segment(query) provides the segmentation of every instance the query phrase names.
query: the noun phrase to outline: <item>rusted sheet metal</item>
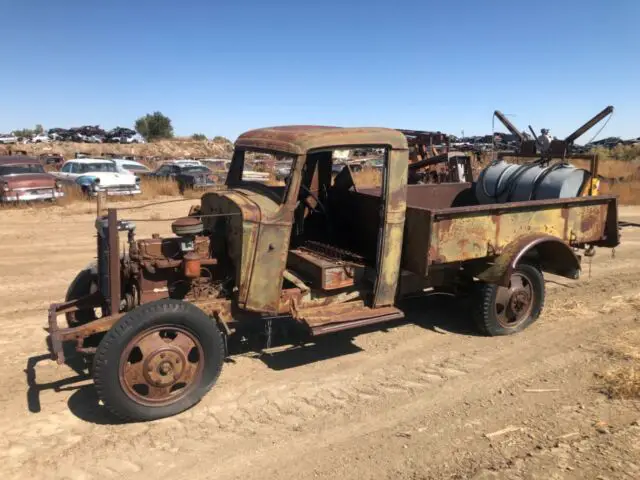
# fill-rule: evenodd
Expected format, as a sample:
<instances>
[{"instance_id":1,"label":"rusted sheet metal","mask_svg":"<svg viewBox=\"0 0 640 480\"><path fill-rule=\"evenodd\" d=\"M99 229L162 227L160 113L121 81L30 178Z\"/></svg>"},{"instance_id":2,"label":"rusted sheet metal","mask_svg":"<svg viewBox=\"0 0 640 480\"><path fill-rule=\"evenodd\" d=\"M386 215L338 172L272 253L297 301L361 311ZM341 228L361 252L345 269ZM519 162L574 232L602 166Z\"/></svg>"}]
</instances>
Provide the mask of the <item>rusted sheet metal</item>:
<instances>
[{"instance_id":1,"label":"rusted sheet metal","mask_svg":"<svg viewBox=\"0 0 640 480\"><path fill-rule=\"evenodd\" d=\"M273 150L296 155L306 154L310 150L330 147L347 146L372 146L377 145L406 150L408 146L406 137L400 131L384 128L344 128L324 126L280 126L254 130L244 133L237 139L235 144L237 148L246 149Z\"/></svg>"},{"instance_id":2,"label":"rusted sheet metal","mask_svg":"<svg viewBox=\"0 0 640 480\"><path fill-rule=\"evenodd\" d=\"M384 196L383 216L378 237L377 273L378 273L374 289L373 307L382 307L394 304L396 295L400 270L405 222L407 190L406 180L408 167L406 150L387 150L387 166L383 185L386 191Z\"/></svg>"},{"instance_id":3,"label":"rusted sheet metal","mask_svg":"<svg viewBox=\"0 0 640 480\"><path fill-rule=\"evenodd\" d=\"M319 253L302 248L302 249L291 250L288 255L287 263L287 267L298 273L305 279L309 281L311 286L327 291L339 289L355 285L359 283L364 273L365 265L338 259L333 259Z\"/></svg>"},{"instance_id":4,"label":"rusted sheet metal","mask_svg":"<svg viewBox=\"0 0 640 480\"><path fill-rule=\"evenodd\" d=\"M490 208L473 207L453 209L435 211L434 226L431 235L428 263L442 263L470 260L498 254L508 245L521 237L533 234L544 234L556 237L571 245L577 245L599 241L603 238L609 201L601 197L585 201L581 199L543 201L501 205Z\"/></svg>"},{"instance_id":5,"label":"rusted sheet metal","mask_svg":"<svg viewBox=\"0 0 640 480\"><path fill-rule=\"evenodd\" d=\"M279 307L282 288L282 279L286 265L293 220L294 211L297 203L300 186L302 167L306 161L306 155L301 155L295 163L286 197L282 205L270 214L261 211L262 220L258 228L255 244L250 246L248 251L243 248L243 252L255 252L246 277L249 283L247 296L244 306L248 311L263 312L271 314L277 314Z\"/></svg>"},{"instance_id":6,"label":"rusted sheet metal","mask_svg":"<svg viewBox=\"0 0 640 480\"><path fill-rule=\"evenodd\" d=\"M540 233L534 233L516 239L506 246L502 252L487 268L476 275L481 281L497 284L503 286L508 286L512 273L520 261L531 252L535 250L536 255L533 259L544 271L573 279L578 278L580 270L580 261L569 246L560 239L554 236Z\"/></svg>"},{"instance_id":7,"label":"rusted sheet metal","mask_svg":"<svg viewBox=\"0 0 640 480\"><path fill-rule=\"evenodd\" d=\"M94 334L108 331L124 314L110 315L76 327L68 328L59 328L57 321L57 317L61 310L62 305L51 304L49 311L49 326L48 330L50 340L49 345L52 358L56 360L58 364L63 364L65 360L63 346L63 342L75 341L79 352L82 348L84 339Z\"/></svg>"},{"instance_id":8,"label":"rusted sheet metal","mask_svg":"<svg viewBox=\"0 0 640 480\"><path fill-rule=\"evenodd\" d=\"M351 328L403 318L404 316L403 312L395 307L391 306L370 309L361 302L350 302L342 304L328 307L303 310L299 311L297 316L310 330L313 335L319 335Z\"/></svg>"},{"instance_id":9,"label":"rusted sheet metal","mask_svg":"<svg viewBox=\"0 0 640 480\"><path fill-rule=\"evenodd\" d=\"M203 195L201 202L201 211L203 215L213 214L218 215L229 214L225 217L203 217L204 230L211 232L222 231L222 236L214 234L212 238L213 248L217 255L223 255L228 257L234 267L236 282L238 289L238 302L240 306L245 306L248 295L249 282L261 216L261 211L257 204L249 199L246 195L234 191L212 192Z\"/></svg>"}]
</instances>

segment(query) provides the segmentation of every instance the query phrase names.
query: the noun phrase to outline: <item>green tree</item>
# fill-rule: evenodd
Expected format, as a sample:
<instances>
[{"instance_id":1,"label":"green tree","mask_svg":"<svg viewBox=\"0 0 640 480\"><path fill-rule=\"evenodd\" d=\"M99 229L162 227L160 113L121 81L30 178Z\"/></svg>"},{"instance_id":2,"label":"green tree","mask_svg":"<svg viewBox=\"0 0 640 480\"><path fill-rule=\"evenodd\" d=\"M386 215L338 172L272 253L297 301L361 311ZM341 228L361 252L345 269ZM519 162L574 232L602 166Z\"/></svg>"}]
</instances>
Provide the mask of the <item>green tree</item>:
<instances>
[{"instance_id":1,"label":"green tree","mask_svg":"<svg viewBox=\"0 0 640 480\"><path fill-rule=\"evenodd\" d=\"M201 133L196 133L191 136L192 140L199 141L203 141L207 140L207 136Z\"/></svg>"},{"instance_id":2,"label":"green tree","mask_svg":"<svg viewBox=\"0 0 640 480\"><path fill-rule=\"evenodd\" d=\"M213 142L216 143L224 143L229 144L233 143L230 140L223 136L216 136L213 138Z\"/></svg>"},{"instance_id":3,"label":"green tree","mask_svg":"<svg viewBox=\"0 0 640 480\"><path fill-rule=\"evenodd\" d=\"M135 125L135 130L148 141L171 138L173 137L173 128L171 124L171 120L160 112L158 110L152 114L148 114L136 120Z\"/></svg>"},{"instance_id":4,"label":"green tree","mask_svg":"<svg viewBox=\"0 0 640 480\"><path fill-rule=\"evenodd\" d=\"M43 134L44 132L44 128L41 124L37 124L34 129L34 133L38 135Z\"/></svg>"}]
</instances>

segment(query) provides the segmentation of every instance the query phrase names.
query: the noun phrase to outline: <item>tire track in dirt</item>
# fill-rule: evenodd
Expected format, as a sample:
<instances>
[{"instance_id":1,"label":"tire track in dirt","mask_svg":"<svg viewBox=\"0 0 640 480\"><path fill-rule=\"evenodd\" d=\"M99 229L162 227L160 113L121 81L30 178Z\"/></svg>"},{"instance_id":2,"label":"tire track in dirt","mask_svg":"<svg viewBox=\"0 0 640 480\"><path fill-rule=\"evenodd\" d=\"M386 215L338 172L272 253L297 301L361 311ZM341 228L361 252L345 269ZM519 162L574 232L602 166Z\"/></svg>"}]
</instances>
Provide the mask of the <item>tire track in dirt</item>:
<instances>
[{"instance_id":1,"label":"tire track in dirt","mask_svg":"<svg viewBox=\"0 0 640 480\"><path fill-rule=\"evenodd\" d=\"M329 448L415 418L443 413L447 402L458 404L473 396L481 398L510 378L526 378L546 370L561 369L587 360L593 353L576 349L578 344L597 342L597 325L590 323L584 328L582 314L596 321L599 305L617 295L637 294L640 281L634 249L622 246L614 259L598 256L594 261L591 281L562 282L570 287L550 286L546 312L538 323L519 336L491 339L455 334L434 334L418 313L411 316L417 322L359 335L351 342L346 336L334 336L331 342L355 344L357 353L278 371L255 359L239 358L236 363L225 366L219 385L195 408L176 417L149 424L123 425L99 425L90 421L104 421L100 408L91 406L91 388L66 392L42 391L40 395L41 413L27 413L24 368L29 357L44 352L42 327L46 319L44 312L36 313L46 298L66 289L66 282L60 285L45 278L25 280L30 290L17 290L0 305L0 321L5 329L6 343L0 344L7 357L8 374L3 378L1 400L6 417L0 430L0 452L5 478L50 478L53 471L57 477L80 478L146 478L151 474L159 478L224 478L261 476L267 468L311 455L317 447ZM75 276L76 264L84 267L91 252L88 245L87 255L80 255L81 246L69 259L59 252L60 275ZM65 371L45 362L36 368L38 384L63 378ZM621 330L626 324L605 317L602 325ZM212 470L197 464L213 455ZM16 317L29 304L34 315ZM64 229L46 233L58 237ZM502 371L501 366L508 365L509 376ZM88 421L74 416L70 407ZM54 257L47 259L47 265L56 263ZM447 310L433 315L447 317ZM39 242L46 243L46 235Z\"/></svg>"},{"instance_id":2,"label":"tire track in dirt","mask_svg":"<svg viewBox=\"0 0 640 480\"><path fill-rule=\"evenodd\" d=\"M362 418L362 412L387 411L396 398L401 398L402 411L412 410L407 405L424 406L424 399L452 389L458 395L487 383L483 378L505 381L500 366L508 362L526 340L527 347L509 369L517 376L519 367L539 361L545 369L554 363L577 362L583 357L572 358L565 352L567 345L566 334L575 328L576 319L570 322L552 322L553 307L551 316L520 336L498 340L504 350L490 347L496 340L479 338L459 343L454 336L449 336L435 352L419 353L426 342L419 336L389 352L383 360L384 366L376 366L381 360L371 351L360 365L343 372L332 368L325 376L319 369L304 367L316 374L308 378L300 371L294 384L282 379L266 383L256 382L239 390L232 385L220 385L220 395L213 391L200 405L180 416L140 427L132 426L103 427L84 423L65 410L48 415L45 423L38 419L6 432L4 440L9 442L8 451L16 466L38 463L39 454L46 453L43 457L73 455L75 469L82 469L84 453L90 459L92 450L108 456L105 450L132 464L131 474L135 473L138 455L144 451L145 459L155 456L159 459L176 447L184 459L211 452L212 445L232 447L237 441L247 445L264 443L260 440L267 437L278 443L287 443L293 434L313 439L315 428L326 429L329 424L346 436L343 425L335 423L336 418L349 419L359 418L371 427L371 419ZM616 282L603 278L589 284L586 293L593 293L589 300L596 303L609 294L611 288L617 288ZM640 273L617 279L621 283L638 286ZM397 412L374 422L375 428L381 428L387 423L396 421ZM44 450L29 447L28 439L38 438ZM535 359L541 349L552 354L543 362ZM79 444L75 441L78 436L91 438L89 442ZM456 351L446 348L461 343ZM156 441L164 436L168 438L167 442ZM588 334L574 338L585 340ZM105 470L100 470L105 475L111 475ZM142 437L138 428L144 428Z\"/></svg>"}]
</instances>

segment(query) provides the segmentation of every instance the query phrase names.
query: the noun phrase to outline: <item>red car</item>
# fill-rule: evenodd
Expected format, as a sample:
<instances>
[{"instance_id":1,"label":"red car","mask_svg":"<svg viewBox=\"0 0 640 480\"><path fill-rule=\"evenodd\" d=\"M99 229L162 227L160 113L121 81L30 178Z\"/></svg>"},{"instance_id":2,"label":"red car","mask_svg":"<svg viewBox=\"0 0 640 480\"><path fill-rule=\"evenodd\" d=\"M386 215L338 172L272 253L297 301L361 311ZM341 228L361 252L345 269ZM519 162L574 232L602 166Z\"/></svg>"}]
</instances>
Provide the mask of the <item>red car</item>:
<instances>
[{"instance_id":1,"label":"red car","mask_svg":"<svg viewBox=\"0 0 640 480\"><path fill-rule=\"evenodd\" d=\"M32 201L37 200L54 200L63 196L62 185L53 175L46 173L40 161L36 158L24 156L0 156L0 202Z\"/></svg>"}]
</instances>

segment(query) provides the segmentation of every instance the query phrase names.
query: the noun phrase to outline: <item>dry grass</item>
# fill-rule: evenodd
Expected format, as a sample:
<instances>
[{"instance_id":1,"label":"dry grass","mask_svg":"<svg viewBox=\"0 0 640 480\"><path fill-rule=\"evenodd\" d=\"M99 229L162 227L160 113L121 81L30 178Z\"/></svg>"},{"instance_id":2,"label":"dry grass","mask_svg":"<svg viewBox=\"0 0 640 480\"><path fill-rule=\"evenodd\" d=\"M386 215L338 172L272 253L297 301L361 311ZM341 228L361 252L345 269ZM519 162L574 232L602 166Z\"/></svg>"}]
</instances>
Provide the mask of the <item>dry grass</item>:
<instances>
[{"instance_id":1,"label":"dry grass","mask_svg":"<svg viewBox=\"0 0 640 480\"><path fill-rule=\"evenodd\" d=\"M601 389L609 398L624 399L640 399L640 328L627 332L623 338L618 338L608 346L606 352L614 365L602 374L599 375L602 385ZM631 307L640 311L640 294L627 299Z\"/></svg>"}]
</instances>

